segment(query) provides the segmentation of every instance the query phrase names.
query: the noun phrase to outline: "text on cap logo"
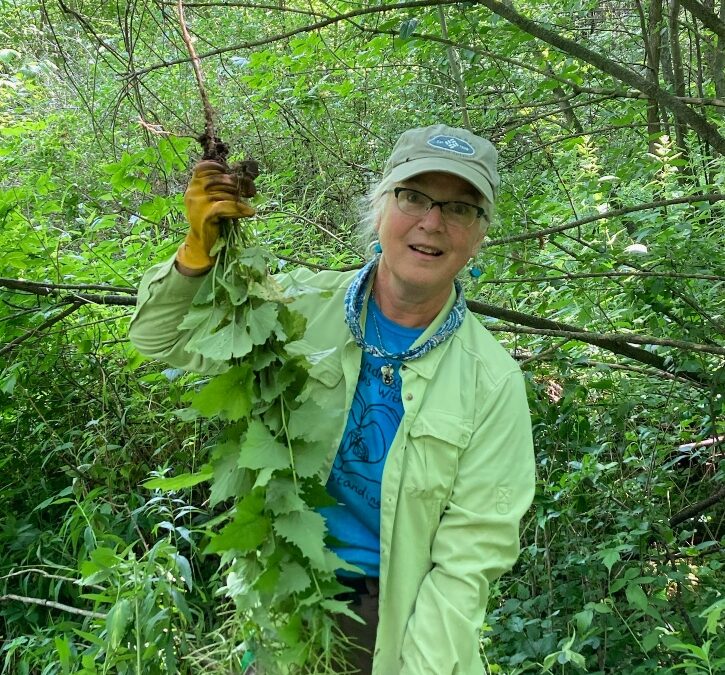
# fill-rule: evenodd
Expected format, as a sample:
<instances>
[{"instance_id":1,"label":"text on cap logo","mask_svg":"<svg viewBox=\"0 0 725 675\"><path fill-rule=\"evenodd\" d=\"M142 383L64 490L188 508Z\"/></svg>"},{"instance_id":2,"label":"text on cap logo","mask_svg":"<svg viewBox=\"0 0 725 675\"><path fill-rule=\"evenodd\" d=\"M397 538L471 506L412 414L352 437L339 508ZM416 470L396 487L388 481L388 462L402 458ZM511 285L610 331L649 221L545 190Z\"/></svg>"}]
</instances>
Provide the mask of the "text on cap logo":
<instances>
[{"instance_id":1,"label":"text on cap logo","mask_svg":"<svg viewBox=\"0 0 725 675\"><path fill-rule=\"evenodd\" d=\"M461 155L472 156L475 154L475 150L469 143L462 139L451 136L443 135L438 135L426 141L428 145L435 148L450 151Z\"/></svg>"}]
</instances>

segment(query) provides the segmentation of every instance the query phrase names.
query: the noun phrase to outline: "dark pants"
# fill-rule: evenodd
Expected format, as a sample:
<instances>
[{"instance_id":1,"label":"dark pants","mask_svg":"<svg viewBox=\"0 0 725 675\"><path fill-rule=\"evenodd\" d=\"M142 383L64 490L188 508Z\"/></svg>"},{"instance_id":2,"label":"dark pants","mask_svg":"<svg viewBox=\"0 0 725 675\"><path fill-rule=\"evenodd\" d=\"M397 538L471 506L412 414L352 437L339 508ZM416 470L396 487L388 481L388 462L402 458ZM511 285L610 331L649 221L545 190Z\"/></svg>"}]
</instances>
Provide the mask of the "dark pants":
<instances>
[{"instance_id":1,"label":"dark pants","mask_svg":"<svg viewBox=\"0 0 725 675\"><path fill-rule=\"evenodd\" d=\"M362 624L343 614L339 615L338 624L343 633L353 644L347 656L349 662L352 667L352 671L345 671L363 675L371 675L373 658L378 622L378 606L379 584L378 579L370 577L351 579L341 579L342 583L353 588L352 592L341 595L339 599L350 600L350 608L364 620L366 624Z\"/></svg>"}]
</instances>

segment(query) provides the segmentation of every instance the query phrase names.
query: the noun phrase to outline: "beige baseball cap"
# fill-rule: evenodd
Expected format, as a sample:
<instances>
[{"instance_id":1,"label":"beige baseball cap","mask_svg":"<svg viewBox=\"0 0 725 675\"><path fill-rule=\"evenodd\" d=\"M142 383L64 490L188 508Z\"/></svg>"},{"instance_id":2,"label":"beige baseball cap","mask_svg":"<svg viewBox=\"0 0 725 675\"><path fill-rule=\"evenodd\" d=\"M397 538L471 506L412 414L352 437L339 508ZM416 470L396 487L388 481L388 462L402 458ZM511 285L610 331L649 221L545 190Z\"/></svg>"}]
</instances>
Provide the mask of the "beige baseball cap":
<instances>
[{"instance_id":1,"label":"beige baseball cap","mask_svg":"<svg viewBox=\"0 0 725 675\"><path fill-rule=\"evenodd\" d=\"M467 130L439 124L426 127L410 129L402 134L396 143L384 169L383 178L389 177L394 181L403 181L421 173L436 171L453 174L467 181L489 200L493 205L500 181L497 169L497 151L489 141Z\"/></svg>"}]
</instances>

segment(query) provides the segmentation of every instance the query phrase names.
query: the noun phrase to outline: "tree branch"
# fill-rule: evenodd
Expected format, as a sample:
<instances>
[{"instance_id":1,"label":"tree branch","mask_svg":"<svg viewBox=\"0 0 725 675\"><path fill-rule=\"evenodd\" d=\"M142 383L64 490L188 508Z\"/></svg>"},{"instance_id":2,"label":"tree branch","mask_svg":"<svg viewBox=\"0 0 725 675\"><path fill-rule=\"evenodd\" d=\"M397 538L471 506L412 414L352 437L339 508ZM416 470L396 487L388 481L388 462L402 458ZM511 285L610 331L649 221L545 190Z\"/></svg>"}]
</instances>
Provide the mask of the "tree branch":
<instances>
[{"instance_id":1,"label":"tree branch","mask_svg":"<svg viewBox=\"0 0 725 675\"><path fill-rule=\"evenodd\" d=\"M518 27L523 31L541 40L574 57L590 64L620 81L633 87L652 99L671 110L722 155L725 155L725 139L707 119L694 111L676 97L660 88L655 82L649 81L635 72L578 43L563 37L518 13L511 7L496 0L476 0L476 3L484 6Z\"/></svg>"},{"instance_id":2,"label":"tree branch","mask_svg":"<svg viewBox=\"0 0 725 675\"><path fill-rule=\"evenodd\" d=\"M0 602L11 600L21 602L28 604L33 604L62 610L69 613L76 614L92 618L104 619L108 618L106 614L77 608L61 603L49 600L12 594L0 595Z\"/></svg>"},{"instance_id":3,"label":"tree branch","mask_svg":"<svg viewBox=\"0 0 725 675\"><path fill-rule=\"evenodd\" d=\"M691 12L691 14L702 22L702 24L718 35L721 40L725 40L725 23L713 12L696 0L679 0L681 5Z\"/></svg>"},{"instance_id":4,"label":"tree branch","mask_svg":"<svg viewBox=\"0 0 725 675\"><path fill-rule=\"evenodd\" d=\"M630 333L595 333L587 331L563 330L544 328L524 328L517 326L487 326L488 330L495 331L537 335L546 335L556 337L564 337L574 340L581 340L595 345L604 341L614 344L631 344L654 345L674 347L683 351L693 351L725 356L725 348L715 345L709 345L665 338L657 338L653 336Z\"/></svg>"},{"instance_id":5,"label":"tree branch","mask_svg":"<svg viewBox=\"0 0 725 675\"><path fill-rule=\"evenodd\" d=\"M632 270L630 271L596 272L588 273L567 273L557 276L550 276L528 277L476 280L476 284L491 284L495 285L519 283L537 283L592 278L642 277L666 278L692 280L705 280L719 282L725 281L725 276L702 274L691 274L671 272L643 271Z\"/></svg>"},{"instance_id":6,"label":"tree branch","mask_svg":"<svg viewBox=\"0 0 725 675\"><path fill-rule=\"evenodd\" d=\"M132 287L106 285L100 284L56 284L48 282L37 282L4 278L0 277L0 287L2 287L29 292L39 295L52 295L55 291L62 290L75 290L84 291L91 290L120 293L136 294L137 289Z\"/></svg>"},{"instance_id":7,"label":"tree branch","mask_svg":"<svg viewBox=\"0 0 725 675\"><path fill-rule=\"evenodd\" d=\"M687 520L694 518L702 513L711 506L717 503L725 498L725 485L710 496L683 509L670 518L669 523L671 528Z\"/></svg>"},{"instance_id":8,"label":"tree branch","mask_svg":"<svg viewBox=\"0 0 725 675\"><path fill-rule=\"evenodd\" d=\"M260 46L287 39L296 35L321 29L330 25L368 14L383 13L400 9L409 9L413 8L457 4L460 0L415 0L411 2L406 2L362 8L332 17L326 18L315 23L306 25L283 33L253 41L211 50L197 57L203 59L229 52L242 50ZM161 63L134 71L125 75L126 78L134 78L159 69L188 62L190 58L179 58L161 62Z\"/></svg>"},{"instance_id":9,"label":"tree branch","mask_svg":"<svg viewBox=\"0 0 725 675\"><path fill-rule=\"evenodd\" d=\"M38 326L6 344L0 350L0 356L8 353L20 344L31 338L36 334L46 329L65 318L74 312L80 307L82 303L74 302L71 306L62 311L58 314L48 319Z\"/></svg>"},{"instance_id":10,"label":"tree branch","mask_svg":"<svg viewBox=\"0 0 725 675\"><path fill-rule=\"evenodd\" d=\"M672 364L663 357L638 347L605 338L598 338L596 334L592 334L570 325L477 301L470 300L466 302L469 308L476 313L533 328L546 330L561 331L564 336L578 335L572 338L588 343L653 367L666 373L672 373L675 369ZM682 376L699 385L709 386L709 381L695 374L682 372Z\"/></svg>"},{"instance_id":11,"label":"tree branch","mask_svg":"<svg viewBox=\"0 0 725 675\"><path fill-rule=\"evenodd\" d=\"M566 231L599 220L615 218L627 214L676 204L691 203L706 201L712 203L725 200L725 194L715 193L701 195L695 195L646 203L605 212L575 220L563 225L547 228L533 232L490 240L483 243L486 248L498 245L533 239L538 239L549 235Z\"/></svg>"}]
</instances>

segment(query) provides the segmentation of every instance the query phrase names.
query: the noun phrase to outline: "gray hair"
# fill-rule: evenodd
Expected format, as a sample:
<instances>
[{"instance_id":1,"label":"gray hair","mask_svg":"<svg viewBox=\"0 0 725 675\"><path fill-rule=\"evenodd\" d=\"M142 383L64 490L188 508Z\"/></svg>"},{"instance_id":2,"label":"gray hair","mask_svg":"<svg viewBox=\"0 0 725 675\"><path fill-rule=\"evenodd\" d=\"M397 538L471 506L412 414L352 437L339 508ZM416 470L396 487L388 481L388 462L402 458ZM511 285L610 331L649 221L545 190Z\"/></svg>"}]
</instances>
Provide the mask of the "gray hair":
<instances>
[{"instance_id":1,"label":"gray hair","mask_svg":"<svg viewBox=\"0 0 725 675\"><path fill-rule=\"evenodd\" d=\"M367 192L359 201L360 216L358 238L366 259L374 257L373 245L377 240L377 226L380 220L385 204L385 196L392 189L394 182L389 177L385 177L380 180L372 183Z\"/></svg>"},{"instance_id":2,"label":"gray hair","mask_svg":"<svg viewBox=\"0 0 725 675\"><path fill-rule=\"evenodd\" d=\"M359 201L360 218L358 232L358 240L366 259L371 259L374 255L373 245L377 240L377 227L382 215L385 204L385 195L392 190L396 182L391 180L390 176L386 176L378 181L372 183L367 192ZM481 195L482 206L485 210L487 222L482 223L482 229L488 229L494 217L494 206L485 196Z\"/></svg>"}]
</instances>

